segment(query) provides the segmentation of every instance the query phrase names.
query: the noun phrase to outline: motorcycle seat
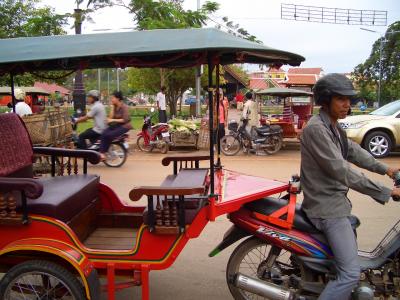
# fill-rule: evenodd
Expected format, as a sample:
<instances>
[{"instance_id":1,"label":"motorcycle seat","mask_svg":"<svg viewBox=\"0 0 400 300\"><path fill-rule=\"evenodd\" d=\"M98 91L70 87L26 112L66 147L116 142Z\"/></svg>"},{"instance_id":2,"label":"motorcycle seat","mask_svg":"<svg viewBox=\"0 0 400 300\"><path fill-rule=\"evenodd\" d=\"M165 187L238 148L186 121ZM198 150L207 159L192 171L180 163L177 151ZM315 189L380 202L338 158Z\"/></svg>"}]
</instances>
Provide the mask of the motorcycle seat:
<instances>
[{"instance_id":1,"label":"motorcycle seat","mask_svg":"<svg viewBox=\"0 0 400 300\"><path fill-rule=\"evenodd\" d=\"M267 197L262 199L245 204L245 208L258 213L266 215L269 215L276 211L282 207L287 205L288 200L284 199L280 199L271 197ZM300 204L296 204L295 214L293 226L296 229L305 232L313 234L322 234L310 221L305 213L302 209ZM360 220L355 216L353 215L349 218L351 223L354 230L360 225Z\"/></svg>"},{"instance_id":2,"label":"motorcycle seat","mask_svg":"<svg viewBox=\"0 0 400 300\"><path fill-rule=\"evenodd\" d=\"M156 129L162 126L168 126L168 123L159 123L155 125L154 125L150 128L155 129Z\"/></svg>"},{"instance_id":3,"label":"motorcycle seat","mask_svg":"<svg viewBox=\"0 0 400 300\"><path fill-rule=\"evenodd\" d=\"M258 127L255 127L256 132L260 135L262 135L270 133L279 133L281 132L281 128L279 125L275 125L267 126L269 125L256 128Z\"/></svg>"}]
</instances>

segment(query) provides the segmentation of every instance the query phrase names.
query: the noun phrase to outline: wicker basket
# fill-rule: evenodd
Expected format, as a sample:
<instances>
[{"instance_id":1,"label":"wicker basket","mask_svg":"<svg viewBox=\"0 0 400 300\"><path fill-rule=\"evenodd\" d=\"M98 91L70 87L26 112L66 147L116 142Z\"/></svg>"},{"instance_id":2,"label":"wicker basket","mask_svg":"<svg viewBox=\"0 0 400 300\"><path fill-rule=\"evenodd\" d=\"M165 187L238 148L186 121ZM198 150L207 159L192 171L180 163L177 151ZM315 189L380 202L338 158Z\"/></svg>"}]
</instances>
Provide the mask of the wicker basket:
<instances>
[{"instance_id":1,"label":"wicker basket","mask_svg":"<svg viewBox=\"0 0 400 300\"><path fill-rule=\"evenodd\" d=\"M71 121L70 121L67 109L60 108L52 109L54 108L49 108L41 114L30 115L22 117L23 120L27 128L31 138L33 144L38 145L51 145L55 146L57 145L64 144L70 140L73 132Z\"/></svg>"},{"instance_id":2,"label":"wicker basket","mask_svg":"<svg viewBox=\"0 0 400 300\"><path fill-rule=\"evenodd\" d=\"M32 115L23 116L22 118L28 131L32 141L33 145L47 145L52 143L52 132L49 120L46 114L36 114Z\"/></svg>"},{"instance_id":3,"label":"wicker basket","mask_svg":"<svg viewBox=\"0 0 400 300\"><path fill-rule=\"evenodd\" d=\"M68 111L62 108L57 108L54 110L50 110L47 112L51 128L52 134L52 141L54 145L61 144L65 143L71 136L73 131L71 121L69 120Z\"/></svg>"},{"instance_id":4,"label":"wicker basket","mask_svg":"<svg viewBox=\"0 0 400 300\"><path fill-rule=\"evenodd\" d=\"M197 147L199 134L196 132L181 132L178 131L171 133L171 140L174 146L181 147L186 147L184 146L193 147Z\"/></svg>"},{"instance_id":5,"label":"wicker basket","mask_svg":"<svg viewBox=\"0 0 400 300\"><path fill-rule=\"evenodd\" d=\"M208 122L208 118L204 118L203 120L202 118L201 124L199 136L198 148L201 149L208 149L209 147L210 142L210 138Z\"/></svg>"}]
</instances>

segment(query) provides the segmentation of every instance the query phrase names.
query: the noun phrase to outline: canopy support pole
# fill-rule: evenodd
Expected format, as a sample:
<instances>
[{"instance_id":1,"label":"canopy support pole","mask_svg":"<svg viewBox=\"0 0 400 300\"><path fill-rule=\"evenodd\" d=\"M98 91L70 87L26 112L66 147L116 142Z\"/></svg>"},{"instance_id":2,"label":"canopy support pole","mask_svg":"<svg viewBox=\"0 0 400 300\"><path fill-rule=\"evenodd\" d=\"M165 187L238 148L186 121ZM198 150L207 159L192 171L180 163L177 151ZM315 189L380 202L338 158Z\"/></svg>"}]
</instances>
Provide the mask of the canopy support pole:
<instances>
[{"instance_id":1,"label":"canopy support pole","mask_svg":"<svg viewBox=\"0 0 400 300\"><path fill-rule=\"evenodd\" d=\"M212 86L213 82L212 78L213 70L213 66L212 57L209 53L208 56L208 95L209 103L208 107L209 113L209 142L210 164L210 195L213 196L214 194L214 126L213 128L214 122L214 106Z\"/></svg>"},{"instance_id":2,"label":"canopy support pole","mask_svg":"<svg viewBox=\"0 0 400 300\"><path fill-rule=\"evenodd\" d=\"M15 108L16 104L15 93L14 88L15 90L14 81L14 74L12 73L10 73L10 83L11 91L12 105L12 109L13 113L16 113L16 106Z\"/></svg>"},{"instance_id":3,"label":"canopy support pole","mask_svg":"<svg viewBox=\"0 0 400 300\"><path fill-rule=\"evenodd\" d=\"M217 123L218 125L216 134L217 142L216 140L217 148L217 162L216 166L217 168L221 168L221 160L220 156L221 154L221 150L220 146L221 146L220 142L221 138L220 133L220 108L219 110L220 104L220 66L218 63L215 68L216 68L216 111Z\"/></svg>"}]
</instances>

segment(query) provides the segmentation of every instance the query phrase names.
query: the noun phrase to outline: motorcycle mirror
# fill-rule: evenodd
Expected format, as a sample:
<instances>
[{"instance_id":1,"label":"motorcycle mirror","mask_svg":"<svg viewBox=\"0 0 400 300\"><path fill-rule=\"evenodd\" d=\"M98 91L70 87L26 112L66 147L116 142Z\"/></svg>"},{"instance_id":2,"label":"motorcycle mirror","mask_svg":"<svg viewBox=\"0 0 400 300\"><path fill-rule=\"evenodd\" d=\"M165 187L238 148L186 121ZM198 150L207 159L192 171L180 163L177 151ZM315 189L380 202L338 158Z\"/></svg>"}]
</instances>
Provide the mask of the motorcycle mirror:
<instances>
[{"instance_id":1,"label":"motorcycle mirror","mask_svg":"<svg viewBox=\"0 0 400 300\"><path fill-rule=\"evenodd\" d=\"M150 110L152 113L156 110L154 108L153 106Z\"/></svg>"}]
</instances>

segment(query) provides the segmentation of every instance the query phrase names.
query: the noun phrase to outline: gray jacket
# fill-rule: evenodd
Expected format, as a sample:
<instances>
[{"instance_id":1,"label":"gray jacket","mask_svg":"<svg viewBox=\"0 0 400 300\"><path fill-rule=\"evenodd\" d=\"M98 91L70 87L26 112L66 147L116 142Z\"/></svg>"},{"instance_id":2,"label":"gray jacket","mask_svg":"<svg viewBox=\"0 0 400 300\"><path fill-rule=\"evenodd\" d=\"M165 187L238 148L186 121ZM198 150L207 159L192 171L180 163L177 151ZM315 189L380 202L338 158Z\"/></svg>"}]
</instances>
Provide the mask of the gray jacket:
<instances>
[{"instance_id":1,"label":"gray jacket","mask_svg":"<svg viewBox=\"0 0 400 300\"><path fill-rule=\"evenodd\" d=\"M319 115L313 116L304 129L301 138L301 180L304 196L302 207L309 218L333 218L349 216L351 212L352 205L347 196L349 188L370 196L381 203L386 203L390 198L392 190L367 178L363 173L358 170L351 168L350 162L359 167L384 175L387 171L388 167L374 158L357 144L347 138L345 131L336 123L336 127L332 126L328 114L321 109Z\"/></svg>"}]
</instances>

